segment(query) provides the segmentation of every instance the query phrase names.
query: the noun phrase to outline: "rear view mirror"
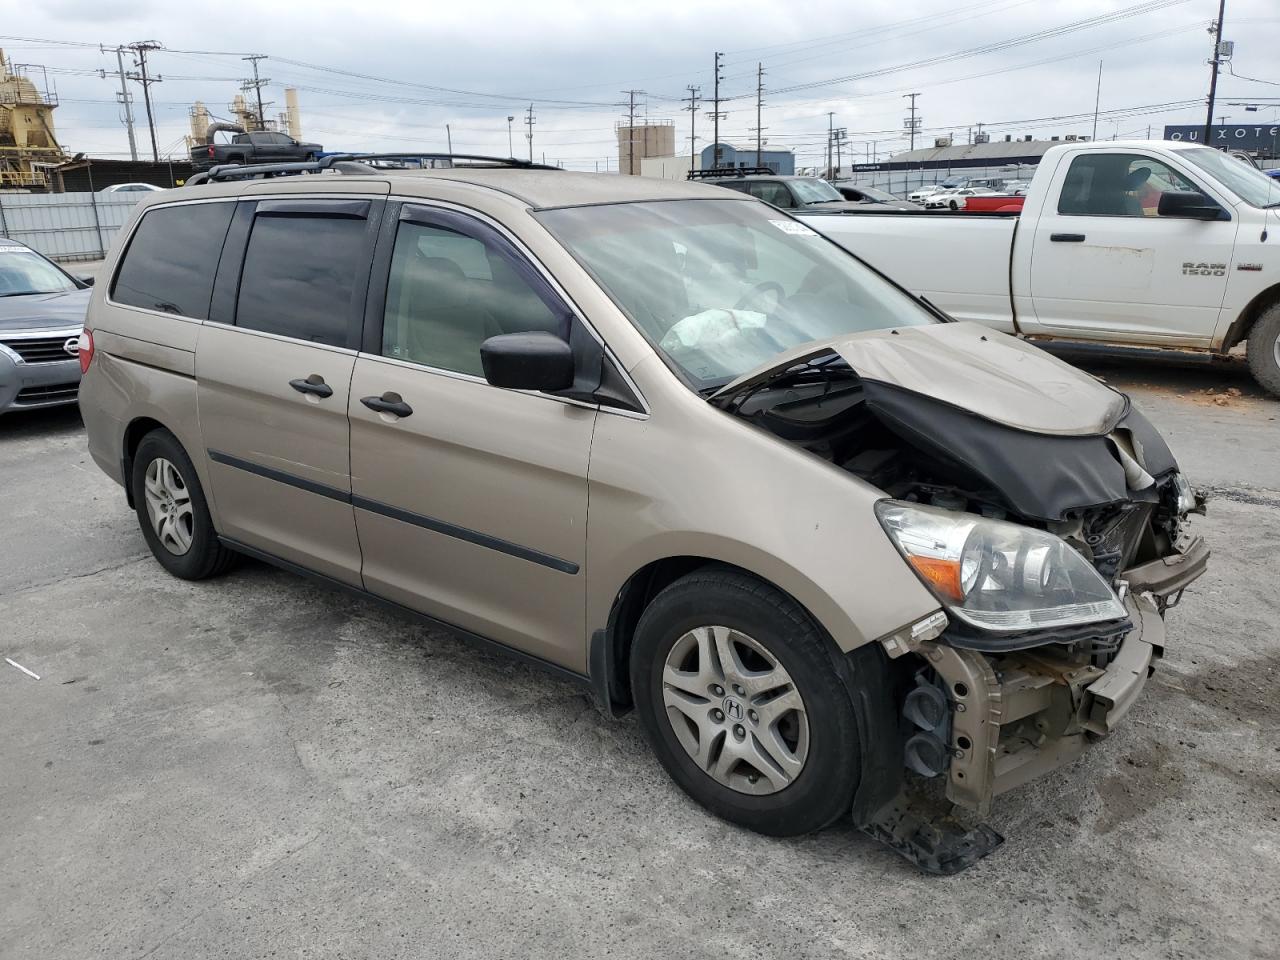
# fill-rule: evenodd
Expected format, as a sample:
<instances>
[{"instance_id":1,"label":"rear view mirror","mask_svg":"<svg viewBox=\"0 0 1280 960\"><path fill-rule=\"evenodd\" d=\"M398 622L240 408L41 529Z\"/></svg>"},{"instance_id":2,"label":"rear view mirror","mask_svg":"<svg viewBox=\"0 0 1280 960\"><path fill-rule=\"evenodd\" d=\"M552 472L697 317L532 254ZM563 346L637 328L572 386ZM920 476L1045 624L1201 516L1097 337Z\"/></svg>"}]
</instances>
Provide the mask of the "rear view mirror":
<instances>
[{"instance_id":1,"label":"rear view mirror","mask_svg":"<svg viewBox=\"0 0 1280 960\"><path fill-rule=\"evenodd\" d=\"M1195 219L1209 221L1229 218L1225 210L1207 197L1197 191L1170 191L1161 193L1157 210L1160 217Z\"/></svg>"},{"instance_id":2,"label":"rear view mirror","mask_svg":"<svg viewBox=\"0 0 1280 960\"><path fill-rule=\"evenodd\" d=\"M552 392L567 390L574 383L574 360L569 344L554 334L544 331L525 332L491 337L483 342L480 349L482 366L486 380L492 385L503 388Z\"/></svg>"}]
</instances>

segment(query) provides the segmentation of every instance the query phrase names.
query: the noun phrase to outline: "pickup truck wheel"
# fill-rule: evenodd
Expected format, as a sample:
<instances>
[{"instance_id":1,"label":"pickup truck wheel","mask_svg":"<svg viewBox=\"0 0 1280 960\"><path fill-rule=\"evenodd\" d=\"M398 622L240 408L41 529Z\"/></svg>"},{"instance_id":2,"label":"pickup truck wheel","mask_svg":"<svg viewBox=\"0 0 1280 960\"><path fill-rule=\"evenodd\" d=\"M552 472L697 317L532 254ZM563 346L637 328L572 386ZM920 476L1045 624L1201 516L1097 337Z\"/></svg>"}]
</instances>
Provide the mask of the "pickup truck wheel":
<instances>
[{"instance_id":1,"label":"pickup truck wheel","mask_svg":"<svg viewBox=\"0 0 1280 960\"><path fill-rule=\"evenodd\" d=\"M796 602L770 586L735 571L710 566L680 579L659 593L641 616L631 654L632 693L647 738L667 773L689 796L720 817L771 836L791 836L819 830L849 812L860 779L861 750L852 700L828 648L830 642Z\"/></svg>"},{"instance_id":2,"label":"pickup truck wheel","mask_svg":"<svg viewBox=\"0 0 1280 960\"><path fill-rule=\"evenodd\" d=\"M1266 309L1254 323L1247 341L1247 360L1251 374L1262 387L1275 396L1280 397L1280 302Z\"/></svg>"},{"instance_id":3,"label":"pickup truck wheel","mask_svg":"<svg viewBox=\"0 0 1280 960\"><path fill-rule=\"evenodd\" d=\"M222 545L217 536L195 468L179 441L168 430L158 429L143 437L134 455L131 481L135 508L143 535L157 561L170 573L182 579L200 580L222 573L231 567L237 555Z\"/></svg>"}]
</instances>

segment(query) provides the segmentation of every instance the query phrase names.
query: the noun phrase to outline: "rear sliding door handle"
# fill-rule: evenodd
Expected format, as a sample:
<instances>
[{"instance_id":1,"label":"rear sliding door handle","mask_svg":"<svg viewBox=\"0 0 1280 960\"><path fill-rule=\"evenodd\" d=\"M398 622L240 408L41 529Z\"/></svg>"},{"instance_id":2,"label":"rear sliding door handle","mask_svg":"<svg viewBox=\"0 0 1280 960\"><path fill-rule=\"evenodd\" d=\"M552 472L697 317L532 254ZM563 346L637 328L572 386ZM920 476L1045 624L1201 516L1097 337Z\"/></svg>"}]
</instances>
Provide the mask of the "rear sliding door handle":
<instances>
[{"instance_id":1,"label":"rear sliding door handle","mask_svg":"<svg viewBox=\"0 0 1280 960\"><path fill-rule=\"evenodd\" d=\"M318 374L312 374L304 379L294 379L289 381L290 386L299 392L325 398L332 396L333 388L326 384L322 376Z\"/></svg>"},{"instance_id":2,"label":"rear sliding door handle","mask_svg":"<svg viewBox=\"0 0 1280 960\"><path fill-rule=\"evenodd\" d=\"M1071 233L1052 233L1050 237L1051 242L1062 242L1075 243L1084 242L1086 238L1085 234Z\"/></svg>"},{"instance_id":3,"label":"rear sliding door handle","mask_svg":"<svg viewBox=\"0 0 1280 960\"><path fill-rule=\"evenodd\" d=\"M403 401L402 397L398 393L387 391L380 397L370 396L361 398L361 403L368 408L377 412L391 414L401 418L409 416L413 413L412 407Z\"/></svg>"}]
</instances>

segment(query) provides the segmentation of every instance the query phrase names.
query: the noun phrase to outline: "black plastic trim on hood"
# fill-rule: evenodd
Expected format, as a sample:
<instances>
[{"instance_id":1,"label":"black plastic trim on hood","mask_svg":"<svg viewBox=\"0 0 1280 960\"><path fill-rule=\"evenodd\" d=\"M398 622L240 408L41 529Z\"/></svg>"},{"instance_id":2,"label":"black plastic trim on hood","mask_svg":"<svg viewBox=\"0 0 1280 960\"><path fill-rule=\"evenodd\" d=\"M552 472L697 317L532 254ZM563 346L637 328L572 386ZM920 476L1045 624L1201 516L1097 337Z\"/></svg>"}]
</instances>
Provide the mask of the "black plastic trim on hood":
<instances>
[{"instance_id":1,"label":"black plastic trim on hood","mask_svg":"<svg viewBox=\"0 0 1280 960\"><path fill-rule=\"evenodd\" d=\"M955 618L940 638L951 646L987 653L1011 652L1055 644L1066 644L1083 641L1108 641L1117 640L1130 632L1134 625L1132 619L1125 617L1070 627L1051 628L1003 634L982 631L965 625Z\"/></svg>"},{"instance_id":2,"label":"black plastic trim on hood","mask_svg":"<svg viewBox=\"0 0 1280 960\"><path fill-rule=\"evenodd\" d=\"M1061 521L1070 510L1141 499L1127 484L1124 469L1114 452L1113 442L1106 434L1078 436L1034 433L999 424L946 403L887 383L863 379L866 408L903 439L925 454L959 465L1001 493L1012 510L1025 517L1046 521ZM1129 431L1144 469L1157 480L1178 467L1160 433L1129 404L1113 429Z\"/></svg>"}]
</instances>

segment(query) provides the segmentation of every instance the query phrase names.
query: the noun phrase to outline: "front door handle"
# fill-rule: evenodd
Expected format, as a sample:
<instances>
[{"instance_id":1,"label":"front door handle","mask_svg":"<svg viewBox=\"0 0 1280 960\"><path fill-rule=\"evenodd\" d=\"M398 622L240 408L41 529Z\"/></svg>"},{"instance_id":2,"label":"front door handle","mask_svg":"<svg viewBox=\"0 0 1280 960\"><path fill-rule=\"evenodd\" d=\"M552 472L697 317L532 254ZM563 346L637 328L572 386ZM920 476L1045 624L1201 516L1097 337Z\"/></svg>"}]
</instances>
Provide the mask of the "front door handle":
<instances>
[{"instance_id":1,"label":"front door handle","mask_svg":"<svg viewBox=\"0 0 1280 960\"><path fill-rule=\"evenodd\" d=\"M361 403L370 409L378 412L389 413L401 418L409 416L413 413L412 407L403 401L402 397L398 393L387 391L380 397L370 396L361 398Z\"/></svg>"},{"instance_id":2,"label":"front door handle","mask_svg":"<svg viewBox=\"0 0 1280 960\"><path fill-rule=\"evenodd\" d=\"M1086 238L1085 234L1071 233L1055 233L1050 235L1051 242L1068 242L1075 243L1084 242Z\"/></svg>"},{"instance_id":3,"label":"front door handle","mask_svg":"<svg viewBox=\"0 0 1280 960\"><path fill-rule=\"evenodd\" d=\"M304 379L294 379L289 381L291 387L304 394L312 394L321 398L327 398L333 395L333 388L326 384L322 376L318 374L312 374Z\"/></svg>"}]
</instances>

